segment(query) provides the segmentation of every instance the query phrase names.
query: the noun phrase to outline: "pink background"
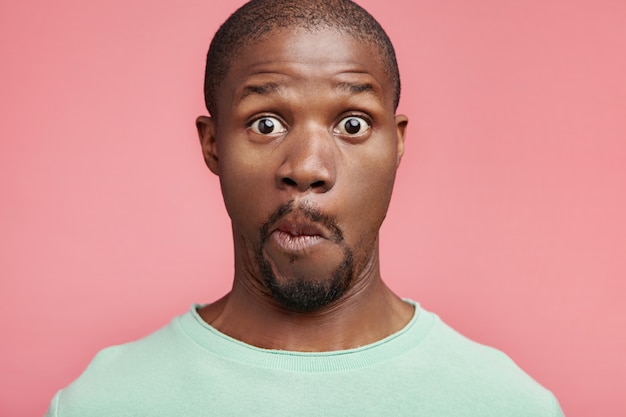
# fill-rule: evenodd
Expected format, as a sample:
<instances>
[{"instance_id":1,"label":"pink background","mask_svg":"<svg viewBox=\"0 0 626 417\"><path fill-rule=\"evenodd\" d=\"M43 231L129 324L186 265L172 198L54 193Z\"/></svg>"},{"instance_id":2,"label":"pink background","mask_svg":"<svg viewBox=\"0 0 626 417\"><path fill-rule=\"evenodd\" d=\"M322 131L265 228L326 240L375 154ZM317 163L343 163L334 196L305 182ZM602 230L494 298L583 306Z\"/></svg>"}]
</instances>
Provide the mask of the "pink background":
<instances>
[{"instance_id":1,"label":"pink background","mask_svg":"<svg viewBox=\"0 0 626 417\"><path fill-rule=\"evenodd\" d=\"M468 336L506 351L519 365L556 394L568 416L626 416L626 221L626 3L622 0L545 1L541 0L363 0L362 4L379 19L396 45L403 81L402 112L411 116L407 144L390 213L382 232L384 277L399 294L419 301ZM212 301L228 290L233 272L229 226L215 177L204 167L194 127L194 117L203 113L202 84L204 55L215 29L240 2L194 1L168 2L132 0L0 2L0 283L0 416L42 416L54 392L76 378L99 348L141 337L188 309L191 303Z\"/></svg>"}]
</instances>

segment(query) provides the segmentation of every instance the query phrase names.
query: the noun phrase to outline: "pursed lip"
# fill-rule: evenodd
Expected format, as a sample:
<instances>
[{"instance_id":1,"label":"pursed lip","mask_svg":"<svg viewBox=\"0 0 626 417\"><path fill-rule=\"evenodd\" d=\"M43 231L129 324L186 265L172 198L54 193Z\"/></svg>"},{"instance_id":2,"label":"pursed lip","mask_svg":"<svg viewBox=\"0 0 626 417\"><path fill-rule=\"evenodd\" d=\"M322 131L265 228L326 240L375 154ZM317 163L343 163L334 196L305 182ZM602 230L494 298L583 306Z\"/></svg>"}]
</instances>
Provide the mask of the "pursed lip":
<instances>
[{"instance_id":1,"label":"pursed lip","mask_svg":"<svg viewBox=\"0 0 626 417\"><path fill-rule=\"evenodd\" d=\"M300 221L294 221L284 220L277 225L276 230L282 232L286 233L294 237L307 236L318 236L328 240L328 233L322 228L314 222Z\"/></svg>"},{"instance_id":2,"label":"pursed lip","mask_svg":"<svg viewBox=\"0 0 626 417\"><path fill-rule=\"evenodd\" d=\"M310 248L329 239L330 233L322 227L314 222L298 220L283 219L271 233L273 240L284 250L290 252L302 251Z\"/></svg>"},{"instance_id":3,"label":"pursed lip","mask_svg":"<svg viewBox=\"0 0 626 417\"><path fill-rule=\"evenodd\" d=\"M260 228L260 240L262 245L269 241L272 245L285 252L296 252L305 250L315 245L330 242L337 244L343 242L343 234L333 217L323 212L316 206L302 202L296 204L293 199L277 207L275 211L270 214L267 221Z\"/></svg>"}]
</instances>

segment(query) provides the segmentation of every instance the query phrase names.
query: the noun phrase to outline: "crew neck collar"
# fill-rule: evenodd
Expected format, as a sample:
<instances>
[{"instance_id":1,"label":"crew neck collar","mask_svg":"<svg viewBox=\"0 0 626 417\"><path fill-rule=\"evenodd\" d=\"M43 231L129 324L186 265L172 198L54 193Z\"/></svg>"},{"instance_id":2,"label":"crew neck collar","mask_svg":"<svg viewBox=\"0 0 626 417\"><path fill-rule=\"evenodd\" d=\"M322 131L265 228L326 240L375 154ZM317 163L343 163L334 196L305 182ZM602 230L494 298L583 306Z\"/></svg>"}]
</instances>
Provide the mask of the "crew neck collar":
<instances>
[{"instance_id":1,"label":"crew neck collar","mask_svg":"<svg viewBox=\"0 0 626 417\"><path fill-rule=\"evenodd\" d=\"M196 311L202 306L196 304L192 306L189 312L177 318L177 323L181 330L194 342L210 353L224 359L246 364L252 366L298 372L335 372L370 366L394 357L418 346L429 331L434 321L433 315L422 309L416 301L404 300L416 308L413 316L407 324L397 332L376 342L352 349L317 352L305 352L269 349L264 349L245 343L226 335L204 321Z\"/></svg>"}]
</instances>

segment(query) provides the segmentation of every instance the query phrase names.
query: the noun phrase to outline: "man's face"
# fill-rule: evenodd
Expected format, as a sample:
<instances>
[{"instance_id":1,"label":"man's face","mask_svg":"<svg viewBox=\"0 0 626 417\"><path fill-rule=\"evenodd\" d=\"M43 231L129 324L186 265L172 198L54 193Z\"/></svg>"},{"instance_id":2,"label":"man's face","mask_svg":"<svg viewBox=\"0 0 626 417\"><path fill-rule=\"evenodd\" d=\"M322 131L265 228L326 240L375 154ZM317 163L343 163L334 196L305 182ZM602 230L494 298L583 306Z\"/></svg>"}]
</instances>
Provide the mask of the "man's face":
<instances>
[{"instance_id":1,"label":"man's face","mask_svg":"<svg viewBox=\"0 0 626 417\"><path fill-rule=\"evenodd\" d=\"M198 123L205 158L211 170L219 176L226 208L232 221L236 260L236 279L245 280L276 299L285 307L298 311L316 310L338 299L348 290L378 271L378 232L387 210L397 167L402 154L406 118L394 115L393 90L375 47L332 29L318 31L292 30L271 33L239 53L218 91L218 119L199 118Z\"/></svg>"}]
</instances>

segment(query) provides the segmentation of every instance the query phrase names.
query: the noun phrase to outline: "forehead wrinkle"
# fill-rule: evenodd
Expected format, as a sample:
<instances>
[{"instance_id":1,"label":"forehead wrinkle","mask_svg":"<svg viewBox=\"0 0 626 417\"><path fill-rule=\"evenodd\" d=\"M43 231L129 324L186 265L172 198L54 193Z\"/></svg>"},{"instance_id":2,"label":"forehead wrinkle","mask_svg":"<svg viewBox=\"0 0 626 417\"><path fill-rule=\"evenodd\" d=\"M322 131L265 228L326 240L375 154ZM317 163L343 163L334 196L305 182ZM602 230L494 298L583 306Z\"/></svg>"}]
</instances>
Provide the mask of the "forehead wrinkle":
<instances>
[{"instance_id":1,"label":"forehead wrinkle","mask_svg":"<svg viewBox=\"0 0 626 417\"><path fill-rule=\"evenodd\" d=\"M255 69L248 80L242 83L240 87L236 89L234 104L239 105L249 97L253 96L266 97L283 94L288 90L304 88L308 84L316 85L315 90L319 93L327 87L334 90L350 96L368 95L380 101L384 101L384 95L378 80L367 71L352 69L346 70L345 63L340 62L328 63L334 67L327 76L323 76L305 63L297 62L289 61L292 70L282 69L278 71L274 68L264 68L268 64L275 65L276 60L269 63L265 62L255 65ZM267 74L272 78L278 76L281 80L253 79L260 75L264 78ZM345 79L346 74L351 78L356 75L356 79L350 80Z\"/></svg>"}]
</instances>

